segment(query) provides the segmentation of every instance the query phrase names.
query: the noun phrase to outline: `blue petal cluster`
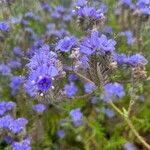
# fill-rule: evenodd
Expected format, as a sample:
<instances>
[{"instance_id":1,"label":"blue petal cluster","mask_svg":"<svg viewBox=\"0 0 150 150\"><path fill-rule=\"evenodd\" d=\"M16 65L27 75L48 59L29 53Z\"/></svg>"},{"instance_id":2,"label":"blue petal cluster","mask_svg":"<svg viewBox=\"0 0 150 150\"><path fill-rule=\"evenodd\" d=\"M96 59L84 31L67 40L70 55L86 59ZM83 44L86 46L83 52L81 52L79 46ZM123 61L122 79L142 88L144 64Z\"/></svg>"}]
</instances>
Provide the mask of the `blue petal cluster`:
<instances>
[{"instance_id":1,"label":"blue petal cluster","mask_svg":"<svg viewBox=\"0 0 150 150\"><path fill-rule=\"evenodd\" d=\"M52 81L54 77L60 76L64 73L60 62L57 59L57 54L51 51L50 50L48 45L43 45L43 46L35 51L33 57L29 60L31 61L27 64L27 68L28 66L30 72L29 73L28 80L26 81L25 88L27 92L30 96L34 96L38 93L36 92L47 92L50 88L51 90L52 84L53 86Z\"/></svg>"},{"instance_id":2,"label":"blue petal cluster","mask_svg":"<svg viewBox=\"0 0 150 150\"><path fill-rule=\"evenodd\" d=\"M31 150L30 143L30 138L27 138L25 139L20 142L13 142L12 145L12 150Z\"/></svg>"},{"instance_id":3,"label":"blue petal cluster","mask_svg":"<svg viewBox=\"0 0 150 150\"><path fill-rule=\"evenodd\" d=\"M39 104L41 103L34 105L32 106L33 110L39 114L41 114L46 110L46 106L43 104Z\"/></svg>"},{"instance_id":4,"label":"blue petal cluster","mask_svg":"<svg viewBox=\"0 0 150 150\"><path fill-rule=\"evenodd\" d=\"M11 101L1 101L0 104L0 116L4 115L6 112L11 110L15 108L16 107L16 103L15 103Z\"/></svg>"},{"instance_id":5,"label":"blue petal cluster","mask_svg":"<svg viewBox=\"0 0 150 150\"><path fill-rule=\"evenodd\" d=\"M125 92L123 86L121 84L114 82L116 83L109 83L104 86L104 95L101 95L101 99L105 102L107 102L109 100L114 100L114 98L118 98L116 97L121 98L124 96L125 96Z\"/></svg>"},{"instance_id":6,"label":"blue petal cluster","mask_svg":"<svg viewBox=\"0 0 150 150\"><path fill-rule=\"evenodd\" d=\"M12 95L15 96L20 88L24 81L24 77L20 76L13 76L11 79L10 86L12 91L11 92Z\"/></svg>"},{"instance_id":7,"label":"blue petal cluster","mask_svg":"<svg viewBox=\"0 0 150 150\"><path fill-rule=\"evenodd\" d=\"M70 111L70 115L74 125L77 126L79 126L83 124L83 115L80 110L80 108L75 108L77 109L74 109Z\"/></svg>"},{"instance_id":8,"label":"blue petal cluster","mask_svg":"<svg viewBox=\"0 0 150 150\"><path fill-rule=\"evenodd\" d=\"M85 92L89 94L91 93L95 90L96 86L92 83L89 82L85 84L84 87Z\"/></svg>"},{"instance_id":9,"label":"blue petal cluster","mask_svg":"<svg viewBox=\"0 0 150 150\"><path fill-rule=\"evenodd\" d=\"M3 21L0 21L0 30L6 32L8 32L10 30L10 26L8 25L9 24Z\"/></svg>"},{"instance_id":10,"label":"blue petal cluster","mask_svg":"<svg viewBox=\"0 0 150 150\"><path fill-rule=\"evenodd\" d=\"M66 84L64 88L64 92L68 97L72 97L75 96L78 90L78 89L74 84L72 81L70 84Z\"/></svg>"},{"instance_id":11,"label":"blue petal cluster","mask_svg":"<svg viewBox=\"0 0 150 150\"><path fill-rule=\"evenodd\" d=\"M73 37L65 37L65 38L60 40L57 45L56 48L56 50L60 50L62 52L69 52L74 45L75 47L76 42L76 38L72 36Z\"/></svg>"},{"instance_id":12,"label":"blue petal cluster","mask_svg":"<svg viewBox=\"0 0 150 150\"><path fill-rule=\"evenodd\" d=\"M81 44L80 48L80 52L84 53L85 54L90 55L94 53L95 52L96 52L102 55L106 54L108 52L113 52L115 49L116 41L112 39L108 39L106 35L102 34L99 38L99 33L97 32L92 32L91 36L87 38L84 39Z\"/></svg>"}]
</instances>

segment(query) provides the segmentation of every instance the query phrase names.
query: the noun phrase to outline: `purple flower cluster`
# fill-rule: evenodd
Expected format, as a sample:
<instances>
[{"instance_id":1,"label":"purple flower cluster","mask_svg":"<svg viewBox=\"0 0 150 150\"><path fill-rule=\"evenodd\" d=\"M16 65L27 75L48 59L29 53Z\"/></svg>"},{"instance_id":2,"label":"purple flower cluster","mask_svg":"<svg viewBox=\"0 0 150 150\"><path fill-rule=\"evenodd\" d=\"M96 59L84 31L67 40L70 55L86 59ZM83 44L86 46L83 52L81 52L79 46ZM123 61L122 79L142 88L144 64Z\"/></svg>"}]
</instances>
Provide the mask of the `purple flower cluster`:
<instances>
[{"instance_id":1,"label":"purple flower cluster","mask_svg":"<svg viewBox=\"0 0 150 150\"><path fill-rule=\"evenodd\" d=\"M78 89L74 84L72 81L70 84L66 84L64 88L64 92L68 97L72 97L75 96L78 90Z\"/></svg>"},{"instance_id":2,"label":"purple flower cluster","mask_svg":"<svg viewBox=\"0 0 150 150\"><path fill-rule=\"evenodd\" d=\"M0 31L8 32L10 29L10 28L9 24L3 21L0 21Z\"/></svg>"},{"instance_id":3,"label":"purple flower cluster","mask_svg":"<svg viewBox=\"0 0 150 150\"><path fill-rule=\"evenodd\" d=\"M132 55L130 56L125 55L127 54L122 54L114 53L114 60L116 61L120 64L126 64L130 65L134 67L140 65L145 65L149 62L148 61L143 55L139 54Z\"/></svg>"},{"instance_id":4,"label":"purple flower cluster","mask_svg":"<svg viewBox=\"0 0 150 150\"><path fill-rule=\"evenodd\" d=\"M112 39L108 39L105 34L104 36L103 33L99 38L99 33L97 32L93 32L90 37L84 39L81 44L80 48L80 52L84 53L85 54L90 55L94 53L95 52L96 52L102 55L106 54L108 52L113 52L115 49L116 41Z\"/></svg>"},{"instance_id":5,"label":"purple flower cluster","mask_svg":"<svg viewBox=\"0 0 150 150\"><path fill-rule=\"evenodd\" d=\"M31 150L30 143L30 138L28 137L20 142L13 142L12 145L12 150Z\"/></svg>"},{"instance_id":6,"label":"purple flower cluster","mask_svg":"<svg viewBox=\"0 0 150 150\"><path fill-rule=\"evenodd\" d=\"M15 120L14 119L12 116L8 115L1 117L0 120L0 128L6 129L15 134L17 133L21 133L25 128L26 124L28 123L27 119L23 118L19 118Z\"/></svg>"},{"instance_id":7,"label":"purple flower cluster","mask_svg":"<svg viewBox=\"0 0 150 150\"><path fill-rule=\"evenodd\" d=\"M116 97L121 98L124 96L125 96L125 92L123 86L121 84L117 83L109 83L105 85L104 88L104 93L105 94L101 95L101 99L105 102L109 101L110 100L114 100L114 98L118 98Z\"/></svg>"},{"instance_id":8,"label":"purple flower cluster","mask_svg":"<svg viewBox=\"0 0 150 150\"><path fill-rule=\"evenodd\" d=\"M91 93L95 90L96 86L92 83L88 82L90 83L86 83L84 86L84 89L86 93L90 94Z\"/></svg>"},{"instance_id":9,"label":"purple flower cluster","mask_svg":"<svg viewBox=\"0 0 150 150\"><path fill-rule=\"evenodd\" d=\"M1 101L0 104L0 116L3 116L6 112L11 110L15 108L16 106L16 104L14 102L10 101Z\"/></svg>"},{"instance_id":10,"label":"purple flower cluster","mask_svg":"<svg viewBox=\"0 0 150 150\"><path fill-rule=\"evenodd\" d=\"M96 9L95 7L90 7L84 6L86 7L81 7L77 12L77 14L79 17L88 18L91 20L103 20L104 19L104 15L102 11L101 13L101 9L97 10Z\"/></svg>"},{"instance_id":11,"label":"purple flower cluster","mask_svg":"<svg viewBox=\"0 0 150 150\"><path fill-rule=\"evenodd\" d=\"M46 110L46 106L43 104L39 104L41 103L34 105L32 107L35 112L39 114L41 114Z\"/></svg>"},{"instance_id":12,"label":"purple flower cluster","mask_svg":"<svg viewBox=\"0 0 150 150\"><path fill-rule=\"evenodd\" d=\"M69 52L74 45L75 47L76 42L76 38L74 37L65 37L65 38L60 40L57 45L56 48L56 50L60 50L62 52Z\"/></svg>"},{"instance_id":13,"label":"purple flower cluster","mask_svg":"<svg viewBox=\"0 0 150 150\"><path fill-rule=\"evenodd\" d=\"M13 76L11 79L10 86L12 90L11 92L14 97L18 92L18 91L23 83L24 81L24 77L20 76Z\"/></svg>"},{"instance_id":14,"label":"purple flower cluster","mask_svg":"<svg viewBox=\"0 0 150 150\"><path fill-rule=\"evenodd\" d=\"M43 45L41 48L37 49L36 50L33 56L30 60L31 61L27 64L27 68L28 66L30 73L29 71L29 76L27 82L26 80L25 88L27 92L30 96L34 96L38 93L36 92L41 92L45 93L46 92L50 89L53 88L53 81L55 77L61 76L64 74L61 63L57 58L57 54L51 51L50 50L48 45Z\"/></svg>"},{"instance_id":15,"label":"purple flower cluster","mask_svg":"<svg viewBox=\"0 0 150 150\"><path fill-rule=\"evenodd\" d=\"M83 124L83 114L81 113L80 108L77 108L70 111L70 116L74 125L77 127Z\"/></svg>"}]
</instances>

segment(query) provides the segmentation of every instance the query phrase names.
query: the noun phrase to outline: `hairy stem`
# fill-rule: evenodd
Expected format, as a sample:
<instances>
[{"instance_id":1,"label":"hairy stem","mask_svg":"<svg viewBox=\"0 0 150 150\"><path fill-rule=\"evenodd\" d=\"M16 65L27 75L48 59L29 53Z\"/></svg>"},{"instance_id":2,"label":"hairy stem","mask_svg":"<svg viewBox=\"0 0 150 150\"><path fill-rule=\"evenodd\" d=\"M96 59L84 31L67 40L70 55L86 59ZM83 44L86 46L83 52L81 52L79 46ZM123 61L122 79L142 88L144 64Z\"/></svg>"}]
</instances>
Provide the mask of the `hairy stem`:
<instances>
[{"instance_id":1,"label":"hairy stem","mask_svg":"<svg viewBox=\"0 0 150 150\"><path fill-rule=\"evenodd\" d=\"M123 112L114 104L113 103L112 101L109 101L109 103L116 111L117 112L121 115L126 122L130 128L131 130L138 139L145 147L146 148L149 150L150 150L150 145L142 138L144 137L141 137L137 131L132 123L129 118L125 116Z\"/></svg>"}]
</instances>

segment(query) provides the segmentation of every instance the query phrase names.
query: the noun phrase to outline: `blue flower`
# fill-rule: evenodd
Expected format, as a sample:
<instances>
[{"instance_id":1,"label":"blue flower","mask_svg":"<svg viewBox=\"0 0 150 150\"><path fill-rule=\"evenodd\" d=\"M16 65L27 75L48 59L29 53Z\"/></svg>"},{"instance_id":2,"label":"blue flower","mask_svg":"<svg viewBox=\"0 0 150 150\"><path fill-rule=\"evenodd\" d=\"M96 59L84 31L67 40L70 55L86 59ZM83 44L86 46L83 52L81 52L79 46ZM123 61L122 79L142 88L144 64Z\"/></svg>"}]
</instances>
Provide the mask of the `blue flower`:
<instances>
[{"instance_id":1,"label":"blue flower","mask_svg":"<svg viewBox=\"0 0 150 150\"><path fill-rule=\"evenodd\" d=\"M13 50L14 55L22 56L23 54L22 49L19 47L15 47Z\"/></svg>"},{"instance_id":2,"label":"blue flower","mask_svg":"<svg viewBox=\"0 0 150 150\"><path fill-rule=\"evenodd\" d=\"M11 70L9 66L4 64L0 64L0 73L5 76L8 75L12 74L11 73Z\"/></svg>"},{"instance_id":3,"label":"blue flower","mask_svg":"<svg viewBox=\"0 0 150 150\"><path fill-rule=\"evenodd\" d=\"M10 101L1 101L0 104L0 116L4 115L6 112L11 110L15 108L16 106L16 104L14 102Z\"/></svg>"},{"instance_id":4,"label":"blue flower","mask_svg":"<svg viewBox=\"0 0 150 150\"><path fill-rule=\"evenodd\" d=\"M85 54L90 55L94 53L94 52L98 52L99 54L103 55L108 52L113 52L115 49L116 41L112 39L109 39L105 36L107 35L102 34L99 38L99 33L97 32L92 32L90 37L86 38L81 42L80 51L81 52Z\"/></svg>"},{"instance_id":5,"label":"blue flower","mask_svg":"<svg viewBox=\"0 0 150 150\"><path fill-rule=\"evenodd\" d=\"M64 90L65 94L69 97L75 96L78 90L78 88L74 85L73 81L72 83L68 84L65 85Z\"/></svg>"},{"instance_id":6,"label":"blue flower","mask_svg":"<svg viewBox=\"0 0 150 150\"><path fill-rule=\"evenodd\" d=\"M52 86L52 79L48 78L49 77L45 77L41 79L40 79L37 84L39 90L43 92L44 92L48 91L51 86Z\"/></svg>"},{"instance_id":7,"label":"blue flower","mask_svg":"<svg viewBox=\"0 0 150 150\"><path fill-rule=\"evenodd\" d=\"M30 144L30 140L31 139L27 138L25 139L20 142L13 142L12 145L12 150L31 150Z\"/></svg>"},{"instance_id":8,"label":"blue flower","mask_svg":"<svg viewBox=\"0 0 150 150\"><path fill-rule=\"evenodd\" d=\"M129 143L126 143L124 146L124 150L134 150L134 148L133 144Z\"/></svg>"},{"instance_id":9,"label":"blue flower","mask_svg":"<svg viewBox=\"0 0 150 150\"><path fill-rule=\"evenodd\" d=\"M10 123L9 126L10 131L15 134L17 133L21 133L24 129L26 125L28 122L28 120L24 118L19 118L15 120Z\"/></svg>"},{"instance_id":10,"label":"blue flower","mask_svg":"<svg viewBox=\"0 0 150 150\"><path fill-rule=\"evenodd\" d=\"M128 62L128 56L127 58L126 54L122 53L121 54L117 53L113 53L113 55L114 61L115 61L120 64L123 64Z\"/></svg>"},{"instance_id":11,"label":"blue flower","mask_svg":"<svg viewBox=\"0 0 150 150\"><path fill-rule=\"evenodd\" d=\"M127 63L133 66L141 65L145 65L149 62L148 61L143 55L139 54L135 54L135 55L130 56L128 59Z\"/></svg>"},{"instance_id":12,"label":"blue flower","mask_svg":"<svg viewBox=\"0 0 150 150\"><path fill-rule=\"evenodd\" d=\"M86 38L81 42L80 51L81 52L85 54L89 55L93 54L96 50L97 49L98 49L100 41L99 37L99 33L97 32L92 32L91 36L88 38Z\"/></svg>"},{"instance_id":13,"label":"blue flower","mask_svg":"<svg viewBox=\"0 0 150 150\"><path fill-rule=\"evenodd\" d=\"M20 59L14 60L10 59L8 63L8 66L9 64L10 68L15 69L16 68L20 68L22 65Z\"/></svg>"},{"instance_id":14,"label":"blue flower","mask_svg":"<svg viewBox=\"0 0 150 150\"><path fill-rule=\"evenodd\" d=\"M86 83L84 86L84 89L86 93L90 94L91 93L95 90L96 86L92 83L88 82L90 83Z\"/></svg>"},{"instance_id":15,"label":"blue flower","mask_svg":"<svg viewBox=\"0 0 150 150\"><path fill-rule=\"evenodd\" d=\"M74 125L77 126L79 126L83 124L83 115L80 110L80 108L75 108L77 109L74 109L70 111L70 115Z\"/></svg>"},{"instance_id":16,"label":"blue flower","mask_svg":"<svg viewBox=\"0 0 150 150\"><path fill-rule=\"evenodd\" d=\"M39 48L35 48L35 52L33 54L32 58L31 58L29 63L26 65L29 69L29 75L27 80L25 84L25 89L27 93L31 96L35 96L39 91L42 92L47 92L52 86L52 78L53 78L57 76L62 77L64 73L63 68L61 63L57 58L57 54L51 51L50 50L48 45L44 45Z\"/></svg>"},{"instance_id":17,"label":"blue flower","mask_svg":"<svg viewBox=\"0 0 150 150\"><path fill-rule=\"evenodd\" d=\"M75 47L76 42L76 38L74 37L65 37L65 38L60 40L57 45L56 48L56 50L60 50L62 52L69 52L74 45Z\"/></svg>"},{"instance_id":18,"label":"blue flower","mask_svg":"<svg viewBox=\"0 0 150 150\"><path fill-rule=\"evenodd\" d=\"M41 103L34 105L32 106L34 107L32 107L34 111L38 113L38 114L42 114L46 109L46 106L43 104L39 104Z\"/></svg>"},{"instance_id":19,"label":"blue flower","mask_svg":"<svg viewBox=\"0 0 150 150\"><path fill-rule=\"evenodd\" d=\"M106 116L110 118L114 117L114 112L110 109L106 109L104 106L102 109L102 112L106 114Z\"/></svg>"},{"instance_id":20,"label":"blue flower","mask_svg":"<svg viewBox=\"0 0 150 150\"><path fill-rule=\"evenodd\" d=\"M11 92L12 95L15 96L23 83L24 79L24 77L20 76L13 76L11 79L10 86L12 91Z\"/></svg>"},{"instance_id":21,"label":"blue flower","mask_svg":"<svg viewBox=\"0 0 150 150\"><path fill-rule=\"evenodd\" d=\"M74 74L70 74L68 78L69 81L76 81L78 78L78 76Z\"/></svg>"},{"instance_id":22,"label":"blue flower","mask_svg":"<svg viewBox=\"0 0 150 150\"><path fill-rule=\"evenodd\" d=\"M114 82L116 83L109 83L104 86L104 95L101 95L101 99L105 102L109 101L110 100L114 100L114 98L118 98L116 97L121 98L124 96L125 96L125 92L123 86L121 84Z\"/></svg>"},{"instance_id":23,"label":"blue flower","mask_svg":"<svg viewBox=\"0 0 150 150\"><path fill-rule=\"evenodd\" d=\"M95 96L94 96L91 101L92 104L94 105L98 103L98 98Z\"/></svg>"},{"instance_id":24,"label":"blue flower","mask_svg":"<svg viewBox=\"0 0 150 150\"><path fill-rule=\"evenodd\" d=\"M120 0L120 4L125 5L131 6L130 5L132 4L132 0Z\"/></svg>"},{"instance_id":25,"label":"blue flower","mask_svg":"<svg viewBox=\"0 0 150 150\"><path fill-rule=\"evenodd\" d=\"M45 10L51 12L52 9L50 5L46 2L44 2L42 6L43 10Z\"/></svg>"},{"instance_id":26,"label":"blue flower","mask_svg":"<svg viewBox=\"0 0 150 150\"><path fill-rule=\"evenodd\" d=\"M6 32L8 32L10 29L10 27L6 22L2 21L0 23L0 30Z\"/></svg>"},{"instance_id":27,"label":"blue flower","mask_svg":"<svg viewBox=\"0 0 150 150\"><path fill-rule=\"evenodd\" d=\"M77 7L82 7L86 5L87 4L87 0L76 0L74 5Z\"/></svg>"},{"instance_id":28,"label":"blue flower","mask_svg":"<svg viewBox=\"0 0 150 150\"><path fill-rule=\"evenodd\" d=\"M106 54L104 53L108 52L113 52L115 49L116 41L112 39L107 39L107 36L103 34L102 34L99 40L100 42L100 46L102 53Z\"/></svg>"},{"instance_id":29,"label":"blue flower","mask_svg":"<svg viewBox=\"0 0 150 150\"><path fill-rule=\"evenodd\" d=\"M65 133L64 130L61 129L57 131L57 136L62 139L65 137Z\"/></svg>"},{"instance_id":30,"label":"blue flower","mask_svg":"<svg viewBox=\"0 0 150 150\"><path fill-rule=\"evenodd\" d=\"M9 129L9 125L13 122L13 118L9 115L7 115L1 118L0 119L0 128Z\"/></svg>"},{"instance_id":31,"label":"blue flower","mask_svg":"<svg viewBox=\"0 0 150 150\"><path fill-rule=\"evenodd\" d=\"M93 19L94 20L95 19L100 20L104 19L104 14L100 12L102 11L98 10L97 11L94 7L90 7L84 6L86 7L82 7L78 10L77 15L81 17Z\"/></svg>"},{"instance_id":32,"label":"blue flower","mask_svg":"<svg viewBox=\"0 0 150 150\"><path fill-rule=\"evenodd\" d=\"M125 31L120 33L121 36L125 36L127 39L127 43L128 45L132 45L134 42L135 41L133 37L133 33L130 31Z\"/></svg>"}]
</instances>

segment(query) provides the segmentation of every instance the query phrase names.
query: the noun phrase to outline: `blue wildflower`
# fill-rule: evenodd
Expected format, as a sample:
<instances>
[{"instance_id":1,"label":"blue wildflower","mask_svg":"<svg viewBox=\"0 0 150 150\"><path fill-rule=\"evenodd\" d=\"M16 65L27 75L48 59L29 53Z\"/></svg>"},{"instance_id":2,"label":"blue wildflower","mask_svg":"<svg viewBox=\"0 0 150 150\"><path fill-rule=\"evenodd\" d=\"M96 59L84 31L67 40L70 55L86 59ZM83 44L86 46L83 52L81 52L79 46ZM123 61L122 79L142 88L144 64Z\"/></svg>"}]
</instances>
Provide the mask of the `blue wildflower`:
<instances>
[{"instance_id":1,"label":"blue wildflower","mask_svg":"<svg viewBox=\"0 0 150 150\"><path fill-rule=\"evenodd\" d=\"M128 56L127 58L126 54L122 53L121 54L117 53L113 53L113 57L114 61L115 61L119 64L123 64L128 62Z\"/></svg>"},{"instance_id":2,"label":"blue wildflower","mask_svg":"<svg viewBox=\"0 0 150 150\"><path fill-rule=\"evenodd\" d=\"M132 0L120 0L120 4L130 6L132 4Z\"/></svg>"},{"instance_id":3,"label":"blue wildflower","mask_svg":"<svg viewBox=\"0 0 150 150\"><path fill-rule=\"evenodd\" d=\"M91 101L92 104L94 105L98 103L98 98L95 96L94 96Z\"/></svg>"},{"instance_id":4,"label":"blue wildflower","mask_svg":"<svg viewBox=\"0 0 150 150\"><path fill-rule=\"evenodd\" d=\"M106 114L106 116L110 118L114 117L114 112L110 109L106 109L104 106L101 110L102 112Z\"/></svg>"},{"instance_id":5,"label":"blue wildflower","mask_svg":"<svg viewBox=\"0 0 150 150\"><path fill-rule=\"evenodd\" d=\"M90 94L91 93L95 90L96 86L92 83L88 82L90 83L86 83L84 86L84 89L86 93Z\"/></svg>"},{"instance_id":6,"label":"blue wildflower","mask_svg":"<svg viewBox=\"0 0 150 150\"><path fill-rule=\"evenodd\" d=\"M76 42L76 38L74 37L64 37L66 38L62 39L59 41L57 47L56 45L56 50L60 50L62 52L69 52L74 45L75 47Z\"/></svg>"},{"instance_id":7,"label":"blue wildflower","mask_svg":"<svg viewBox=\"0 0 150 150\"><path fill-rule=\"evenodd\" d=\"M78 90L78 88L74 85L73 81L72 83L68 84L65 85L64 90L65 94L69 97L75 96Z\"/></svg>"},{"instance_id":8,"label":"blue wildflower","mask_svg":"<svg viewBox=\"0 0 150 150\"><path fill-rule=\"evenodd\" d=\"M43 92L49 91L48 90L52 85L52 79L51 79L47 77L44 77L38 81L37 85L39 90Z\"/></svg>"},{"instance_id":9,"label":"blue wildflower","mask_svg":"<svg viewBox=\"0 0 150 150\"><path fill-rule=\"evenodd\" d=\"M8 101L9 102L5 101L1 101L0 104L0 116L4 115L6 112L11 110L15 108L16 106L16 104L14 102Z\"/></svg>"},{"instance_id":10,"label":"blue wildflower","mask_svg":"<svg viewBox=\"0 0 150 150\"><path fill-rule=\"evenodd\" d=\"M79 126L83 124L83 115L80 110L80 108L75 108L77 109L74 109L70 111L70 115L74 125L77 126Z\"/></svg>"},{"instance_id":11,"label":"blue wildflower","mask_svg":"<svg viewBox=\"0 0 150 150\"><path fill-rule=\"evenodd\" d=\"M0 128L9 129L9 125L13 122L13 118L9 115L7 115L1 118L0 119Z\"/></svg>"},{"instance_id":12,"label":"blue wildflower","mask_svg":"<svg viewBox=\"0 0 150 150\"><path fill-rule=\"evenodd\" d=\"M8 65L4 64L0 64L0 73L5 76L8 75L12 74L11 73L11 69Z\"/></svg>"},{"instance_id":13,"label":"blue wildflower","mask_svg":"<svg viewBox=\"0 0 150 150\"><path fill-rule=\"evenodd\" d=\"M128 45L132 45L134 42L135 41L133 37L133 33L130 31L125 31L120 33L121 36L125 36L127 39L127 43Z\"/></svg>"},{"instance_id":14,"label":"blue wildflower","mask_svg":"<svg viewBox=\"0 0 150 150\"><path fill-rule=\"evenodd\" d=\"M9 24L3 21L1 21L0 24L0 30L6 32L8 32L10 30L10 26L8 25Z\"/></svg>"},{"instance_id":15,"label":"blue wildflower","mask_svg":"<svg viewBox=\"0 0 150 150\"><path fill-rule=\"evenodd\" d=\"M19 47L15 47L13 50L14 55L22 56L23 54L22 49Z\"/></svg>"},{"instance_id":16,"label":"blue wildflower","mask_svg":"<svg viewBox=\"0 0 150 150\"><path fill-rule=\"evenodd\" d=\"M85 6L86 7L82 7L78 10L77 15L80 17L88 18L87 17L91 19L95 19L100 20L104 19L104 14L100 12L102 11L97 10L93 7L89 7Z\"/></svg>"},{"instance_id":17,"label":"blue wildflower","mask_svg":"<svg viewBox=\"0 0 150 150\"><path fill-rule=\"evenodd\" d=\"M98 49L100 41L99 37L99 33L97 32L92 32L91 36L88 38L86 38L81 42L80 51L81 52L85 54L89 55L93 54L96 50L97 49Z\"/></svg>"},{"instance_id":18,"label":"blue wildflower","mask_svg":"<svg viewBox=\"0 0 150 150\"><path fill-rule=\"evenodd\" d=\"M61 129L57 131L57 136L61 139L63 139L65 137L65 133L64 130Z\"/></svg>"},{"instance_id":19,"label":"blue wildflower","mask_svg":"<svg viewBox=\"0 0 150 150\"><path fill-rule=\"evenodd\" d=\"M69 81L76 81L78 78L78 76L74 74L70 74L68 78Z\"/></svg>"},{"instance_id":20,"label":"blue wildflower","mask_svg":"<svg viewBox=\"0 0 150 150\"><path fill-rule=\"evenodd\" d=\"M148 61L143 55L139 54L135 54L135 55L130 56L128 59L127 63L133 66L141 65L145 65L149 62Z\"/></svg>"},{"instance_id":21,"label":"blue wildflower","mask_svg":"<svg viewBox=\"0 0 150 150\"><path fill-rule=\"evenodd\" d=\"M27 138L25 139L20 142L13 142L12 145L12 150L31 150L30 142L30 138Z\"/></svg>"},{"instance_id":22,"label":"blue wildflower","mask_svg":"<svg viewBox=\"0 0 150 150\"><path fill-rule=\"evenodd\" d=\"M124 146L124 150L134 150L134 148L133 144L129 143L126 143Z\"/></svg>"},{"instance_id":23,"label":"blue wildflower","mask_svg":"<svg viewBox=\"0 0 150 150\"><path fill-rule=\"evenodd\" d=\"M34 111L38 113L38 114L42 114L46 109L46 106L43 104L39 104L41 103L34 105L32 106L34 107L32 107Z\"/></svg>"},{"instance_id":24,"label":"blue wildflower","mask_svg":"<svg viewBox=\"0 0 150 150\"><path fill-rule=\"evenodd\" d=\"M122 98L124 95L125 97L125 94L123 86L121 84L114 82L116 83L109 83L104 86L104 95L101 95L101 99L105 102L107 102L109 100L113 100L115 96L117 99L117 97Z\"/></svg>"},{"instance_id":25,"label":"blue wildflower","mask_svg":"<svg viewBox=\"0 0 150 150\"><path fill-rule=\"evenodd\" d=\"M21 133L24 129L26 125L28 122L28 120L24 118L19 118L15 120L10 123L9 126L10 131L15 134L17 133Z\"/></svg>"},{"instance_id":26,"label":"blue wildflower","mask_svg":"<svg viewBox=\"0 0 150 150\"><path fill-rule=\"evenodd\" d=\"M82 7L86 5L87 4L87 0L76 0L74 5L77 7Z\"/></svg>"},{"instance_id":27,"label":"blue wildflower","mask_svg":"<svg viewBox=\"0 0 150 150\"><path fill-rule=\"evenodd\" d=\"M102 52L104 54L107 52L113 52L115 49L116 41L112 39L108 39L106 35L102 34L99 40L100 42L100 48L101 50L100 54Z\"/></svg>"},{"instance_id":28,"label":"blue wildflower","mask_svg":"<svg viewBox=\"0 0 150 150\"><path fill-rule=\"evenodd\" d=\"M24 77L20 76L13 76L11 79L10 86L12 91L11 92L12 95L15 96L23 83L24 79Z\"/></svg>"}]
</instances>

